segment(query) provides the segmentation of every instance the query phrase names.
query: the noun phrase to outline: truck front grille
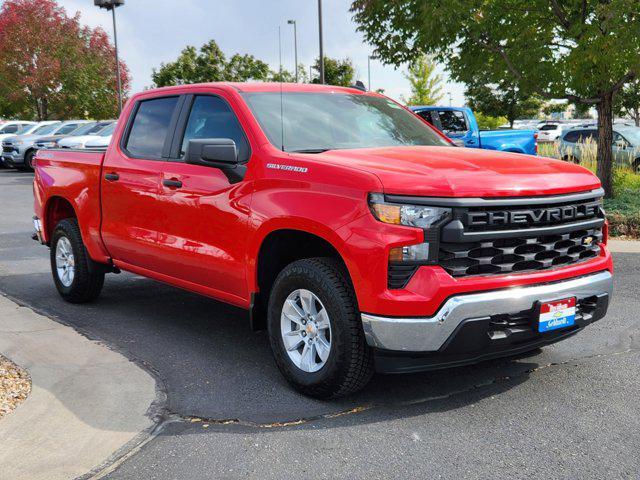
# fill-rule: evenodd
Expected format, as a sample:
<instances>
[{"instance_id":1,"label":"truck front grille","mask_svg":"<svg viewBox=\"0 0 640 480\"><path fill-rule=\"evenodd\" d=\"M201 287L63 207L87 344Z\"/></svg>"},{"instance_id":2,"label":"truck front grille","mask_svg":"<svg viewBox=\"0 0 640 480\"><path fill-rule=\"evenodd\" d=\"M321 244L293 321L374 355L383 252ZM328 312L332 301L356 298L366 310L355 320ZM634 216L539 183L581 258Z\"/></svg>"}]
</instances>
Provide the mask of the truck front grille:
<instances>
[{"instance_id":1,"label":"truck front grille","mask_svg":"<svg viewBox=\"0 0 640 480\"><path fill-rule=\"evenodd\" d=\"M539 236L525 236L466 243L440 243L439 264L453 277L476 275L507 274L546 269L569 265L597 257L601 249L598 245L602 239L602 229L598 229L580 230L562 234Z\"/></svg>"},{"instance_id":2,"label":"truck front grille","mask_svg":"<svg viewBox=\"0 0 640 480\"><path fill-rule=\"evenodd\" d=\"M13 146L9 146L5 145L2 150L4 154L5 153L12 153L14 150Z\"/></svg>"}]
</instances>

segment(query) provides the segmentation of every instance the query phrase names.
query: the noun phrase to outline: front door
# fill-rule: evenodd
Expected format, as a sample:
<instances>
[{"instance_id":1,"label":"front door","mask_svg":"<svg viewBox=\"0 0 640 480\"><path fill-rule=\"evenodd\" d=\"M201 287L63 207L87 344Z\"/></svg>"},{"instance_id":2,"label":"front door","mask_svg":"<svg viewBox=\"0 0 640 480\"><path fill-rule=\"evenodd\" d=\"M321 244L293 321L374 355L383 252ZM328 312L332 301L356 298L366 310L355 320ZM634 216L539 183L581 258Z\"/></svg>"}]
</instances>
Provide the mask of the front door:
<instances>
[{"instance_id":1,"label":"front door","mask_svg":"<svg viewBox=\"0 0 640 480\"><path fill-rule=\"evenodd\" d=\"M157 265L158 247L158 232L161 225L162 213L159 207L160 182L162 167L166 160L163 156L173 130L180 100L179 96L172 96L140 101L132 111L132 118L124 134L124 142L109 149L102 170L102 238L111 256L116 263L121 262L131 266L155 271Z\"/></svg>"},{"instance_id":2,"label":"front door","mask_svg":"<svg viewBox=\"0 0 640 480\"><path fill-rule=\"evenodd\" d=\"M178 127L174 141L174 158L163 164L160 186L160 209L163 213L163 224L158 239L161 251L159 273L202 287L204 292L236 304L241 303L247 298L245 271L245 249L248 230L250 187L243 181L230 180L222 169L185 163L184 159L189 140L206 138L231 139L236 143L240 161L248 163L250 155L249 142L235 114L225 99L215 95L196 95L187 98L183 112L183 125Z\"/></svg>"}]
</instances>

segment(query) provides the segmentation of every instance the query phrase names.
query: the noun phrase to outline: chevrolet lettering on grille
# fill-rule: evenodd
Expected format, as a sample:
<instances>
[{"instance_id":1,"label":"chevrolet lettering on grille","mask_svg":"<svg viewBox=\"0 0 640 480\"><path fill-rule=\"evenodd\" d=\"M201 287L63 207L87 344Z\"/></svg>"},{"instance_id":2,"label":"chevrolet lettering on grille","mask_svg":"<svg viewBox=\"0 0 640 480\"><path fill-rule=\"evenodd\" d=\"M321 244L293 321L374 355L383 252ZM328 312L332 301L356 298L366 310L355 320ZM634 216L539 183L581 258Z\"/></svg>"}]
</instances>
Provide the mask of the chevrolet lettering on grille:
<instances>
[{"instance_id":1,"label":"chevrolet lettering on grille","mask_svg":"<svg viewBox=\"0 0 640 480\"><path fill-rule=\"evenodd\" d=\"M593 202L593 203L545 208L538 208L514 210L472 212L466 212L465 217L465 224L468 226L489 226L512 225L543 224L551 224L592 218L597 216L600 210L600 202Z\"/></svg>"}]
</instances>

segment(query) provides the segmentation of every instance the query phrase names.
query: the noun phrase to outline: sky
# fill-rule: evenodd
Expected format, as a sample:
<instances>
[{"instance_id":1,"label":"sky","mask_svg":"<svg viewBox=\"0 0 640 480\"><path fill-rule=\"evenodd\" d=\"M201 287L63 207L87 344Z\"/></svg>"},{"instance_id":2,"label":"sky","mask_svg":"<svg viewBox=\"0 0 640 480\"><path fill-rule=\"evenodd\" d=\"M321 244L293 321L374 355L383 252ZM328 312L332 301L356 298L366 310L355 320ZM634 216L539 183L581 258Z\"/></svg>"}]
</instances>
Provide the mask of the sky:
<instances>
[{"instance_id":1,"label":"sky","mask_svg":"<svg viewBox=\"0 0 640 480\"><path fill-rule=\"evenodd\" d=\"M298 61L308 66L319 56L317 0L126 0L125 5L117 9L117 24L120 53L132 73L132 94L150 86L152 69L175 59L186 45L200 46L211 39L215 40L227 56L248 53L270 64L272 70L277 70L279 61L278 38L278 27L281 27L283 68L293 71L294 59L293 26L286 23L288 19L296 19L298 34ZM367 84L367 57L372 54L372 48L365 43L361 34L357 32L349 8L350 0L323 0L324 51L326 56L337 58L351 57L356 70L356 78ZM403 75L406 65L396 69L392 66L384 66L379 61L371 60L371 89L383 88L386 95L399 100L401 95L408 97L410 92L409 84ZM101 26L111 36L113 31L110 12L95 7L92 0L57 0L71 15L80 11L82 24ZM464 105L463 86L449 81L443 66L438 67L445 80L443 104L449 104L449 92L454 105Z\"/></svg>"}]
</instances>

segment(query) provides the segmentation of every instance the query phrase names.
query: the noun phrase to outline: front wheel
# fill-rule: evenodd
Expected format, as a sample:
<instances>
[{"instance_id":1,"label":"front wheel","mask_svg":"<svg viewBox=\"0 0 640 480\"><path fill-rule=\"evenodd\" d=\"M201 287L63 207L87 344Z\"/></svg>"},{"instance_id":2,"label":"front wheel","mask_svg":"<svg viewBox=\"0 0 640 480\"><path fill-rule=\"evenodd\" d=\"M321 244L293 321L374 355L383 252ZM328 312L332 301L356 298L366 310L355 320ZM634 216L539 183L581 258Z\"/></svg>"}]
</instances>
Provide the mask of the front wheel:
<instances>
[{"instance_id":1,"label":"front wheel","mask_svg":"<svg viewBox=\"0 0 640 480\"><path fill-rule=\"evenodd\" d=\"M54 230L50 244L50 255L51 267L55 285L62 298L71 303L84 303L94 300L100 293L104 282L105 268L90 258L83 243L78 224L76 219L71 218L60 221Z\"/></svg>"},{"instance_id":2,"label":"front wheel","mask_svg":"<svg viewBox=\"0 0 640 480\"><path fill-rule=\"evenodd\" d=\"M19 170L29 172L33 172L35 168L34 161L36 153L35 149L30 151L26 152L24 159L24 163L22 166L18 167Z\"/></svg>"},{"instance_id":3,"label":"front wheel","mask_svg":"<svg viewBox=\"0 0 640 480\"><path fill-rule=\"evenodd\" d=\"M361 389L367 384L373 373L373 362L371 350L366 343L353 290L342 267L336 260L329 258L314 258L296 261L284 268L275 281L269 300L268 315L269 337L273 354L278 367L289 383L303 394L323 399L340 397Z\"/></svg>"}]
</instances>

